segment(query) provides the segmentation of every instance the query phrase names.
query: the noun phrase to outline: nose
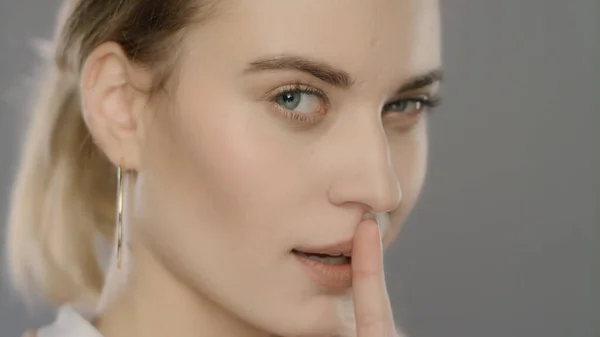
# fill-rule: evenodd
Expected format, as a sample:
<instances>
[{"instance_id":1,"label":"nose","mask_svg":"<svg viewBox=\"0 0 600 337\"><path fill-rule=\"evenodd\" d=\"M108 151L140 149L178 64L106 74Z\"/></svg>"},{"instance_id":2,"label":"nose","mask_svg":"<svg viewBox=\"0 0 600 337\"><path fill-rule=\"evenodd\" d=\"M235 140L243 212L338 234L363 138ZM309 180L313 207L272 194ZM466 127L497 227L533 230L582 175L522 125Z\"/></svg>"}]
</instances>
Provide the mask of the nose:
<instances>
[{"instance_id":1,"label":"nose","mask_svg":"<svg viewBox=\"0 0 600 337\"><path fill-rule=\"evenodd\" d=\"M388 212L398 207L402 197L401 186L392 161L388 139L381 123L370 121L366 124L364 120L356 123L351 127L347 125L343 128L339 125L335 135L335 145L330 154L331 177L328 192L328 197L331 203L338 205L349 203L358 203L372 212Z\"/></svg>"}]
</instances>

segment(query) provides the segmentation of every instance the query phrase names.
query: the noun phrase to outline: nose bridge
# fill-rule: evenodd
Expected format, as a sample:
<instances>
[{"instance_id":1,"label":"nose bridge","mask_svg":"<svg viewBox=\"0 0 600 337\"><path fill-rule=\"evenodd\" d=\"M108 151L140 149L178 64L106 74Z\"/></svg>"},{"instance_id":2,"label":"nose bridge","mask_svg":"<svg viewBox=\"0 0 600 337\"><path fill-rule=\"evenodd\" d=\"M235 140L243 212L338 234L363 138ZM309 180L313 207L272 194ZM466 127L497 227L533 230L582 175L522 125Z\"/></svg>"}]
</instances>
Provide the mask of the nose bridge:
<instances>
[{"instance_id":1,"label":"nose bridge","mask_svg":"<svg viewBox=\"0 0 600 337\"><path fill-rule=\"evenodd\" d=\"M354 118L341 128L338 136L343 145L339 147L339 153L333 155L338 162L335 166L339 168L334 174L330 188L330 198L332 202L339 204L351 202L362 204L374 212L385 212L395 209L401 200L401 191L399 181L392 162L388 140L381 122L378 118L373 118L373 113L369 114L361 111L361 118Z\"/></svg>"}]
</instances>

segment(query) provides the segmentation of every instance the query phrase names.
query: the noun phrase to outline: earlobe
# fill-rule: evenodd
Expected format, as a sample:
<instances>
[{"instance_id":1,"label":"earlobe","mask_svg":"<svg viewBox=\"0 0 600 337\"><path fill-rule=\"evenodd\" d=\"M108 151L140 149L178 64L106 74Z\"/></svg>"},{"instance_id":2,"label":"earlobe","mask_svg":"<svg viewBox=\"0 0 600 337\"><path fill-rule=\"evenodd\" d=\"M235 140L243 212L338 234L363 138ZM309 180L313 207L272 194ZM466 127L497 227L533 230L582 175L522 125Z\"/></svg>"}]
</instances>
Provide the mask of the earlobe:
<instances>
[{"instance_id":1,"label":"earlobe","mask_svg":"<svg viewBox=\"0 0 600 337\"><path fill-rule=\"evenodd\" d=\"M121 165L129 169L138 169L140 164L141 132L141 124L138 117L142 114L141 110L147 98L147 94L138 89L140 84L133 81L141 77L135 73L138 69L133 68L129 60L118 45L114 43L107 43L97 48L88 58L82 71L81 84L82 111L83 117L94 140L115 166Z\"/></svg>"}]
</instances>

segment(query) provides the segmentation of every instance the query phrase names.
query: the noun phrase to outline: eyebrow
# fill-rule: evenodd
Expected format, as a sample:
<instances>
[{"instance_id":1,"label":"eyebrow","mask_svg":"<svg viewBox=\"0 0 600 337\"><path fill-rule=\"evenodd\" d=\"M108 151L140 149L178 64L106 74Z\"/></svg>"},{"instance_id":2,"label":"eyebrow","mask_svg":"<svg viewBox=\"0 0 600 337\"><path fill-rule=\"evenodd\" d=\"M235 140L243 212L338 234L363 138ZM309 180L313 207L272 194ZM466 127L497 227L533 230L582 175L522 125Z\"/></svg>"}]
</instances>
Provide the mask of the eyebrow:
<instances>
[{"instance_id":1,"label":"eyebrow","mask_svg":"<svg viewBox=\"0 0 600 337\"><path fill-rule=\"evenodd\" d=\"M348 72L337 68L329 64L303 57L290 55L283 55L283 56L261 59L251 62L244 72L251 73L263 71L282 70L290 70L303 72L313 76L333 86L347 89L353 85L354 81ZM408 79L399 89L398 93L419 89L436 83L442 80L444 72L440 69L436 69Z\"/></svg>"},{"instance_id":2,"label":"eyebrow","mask_svg":"<svg viewBox=\"0 0 600 337\"><path fill-rule=\"evenodd\" d=\"M258 60L250 63L249 67L244 71L247 73L270 70L293 70L303 72L313 76L333 86L343 88L348 88L352 86L353 81L350 75L346 72L340 69L338 69L326 63L297 56L289 56L285 55L272 58Z\"/></svg>"},{"instance_id":3,"label":"eyebrow","mask_svg":"<svg viewBox=\"0 0 600 337\"><path fill-rule=\"evenodd\" d=\"M420 89L434 84L439 82L443 80L443 69L436 69L417 76L413 77L403 84L398 91L398 93Z\"/></svg>"}]
</instances>

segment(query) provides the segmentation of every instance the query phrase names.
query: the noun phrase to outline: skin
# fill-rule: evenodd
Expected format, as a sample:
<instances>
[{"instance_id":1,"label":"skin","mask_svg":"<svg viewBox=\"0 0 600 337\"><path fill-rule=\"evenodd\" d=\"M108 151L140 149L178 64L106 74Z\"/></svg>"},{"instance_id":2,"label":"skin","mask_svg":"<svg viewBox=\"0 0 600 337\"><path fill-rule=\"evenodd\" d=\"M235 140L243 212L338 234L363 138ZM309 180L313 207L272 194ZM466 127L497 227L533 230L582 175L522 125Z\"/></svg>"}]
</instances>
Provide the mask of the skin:
<instances>
[{"instance_id":1,"label":"skin","mask_svg":"<svg viewBox=\"0 0 600 337\"><path fill-rule=\"evenodd\" d=\"M128 169L126 218L128 255L135 261L126 271L111 269L107 287L114 295L95 324L105 336L307 336L356 335L364 337L394 335L394 324L383 275L382 247L389 247L418 197L425 176L427 153L427 111L408 99L435 96L437 83L398 93L398 89L422 75L440 68L439 14L436 0L330 0L308 1L275 0L231 1L219 16L203 27L192 27L184 40L175 75L161 96L148 96L152 74L126 58L117 44L105 43L90 55L84 67L81 86L85 120L96 142L114 164ZM333 291L320 287L308 278L290 252L296 246L322 246L353 238L353 288L346 291ZM345 86L335 86L298 69L267 69L274 63L261 61L286 55L326 64L350 76ZM300 100L295 119L287 118L280 94L298 84L312 93L284 96ZM362 220L367 212L376 213L382 223L381 232L372 220ZM114 281L126 273L127 284ZM328 96L321 100L315 91Z\"/></svg>"}]
</instances>

